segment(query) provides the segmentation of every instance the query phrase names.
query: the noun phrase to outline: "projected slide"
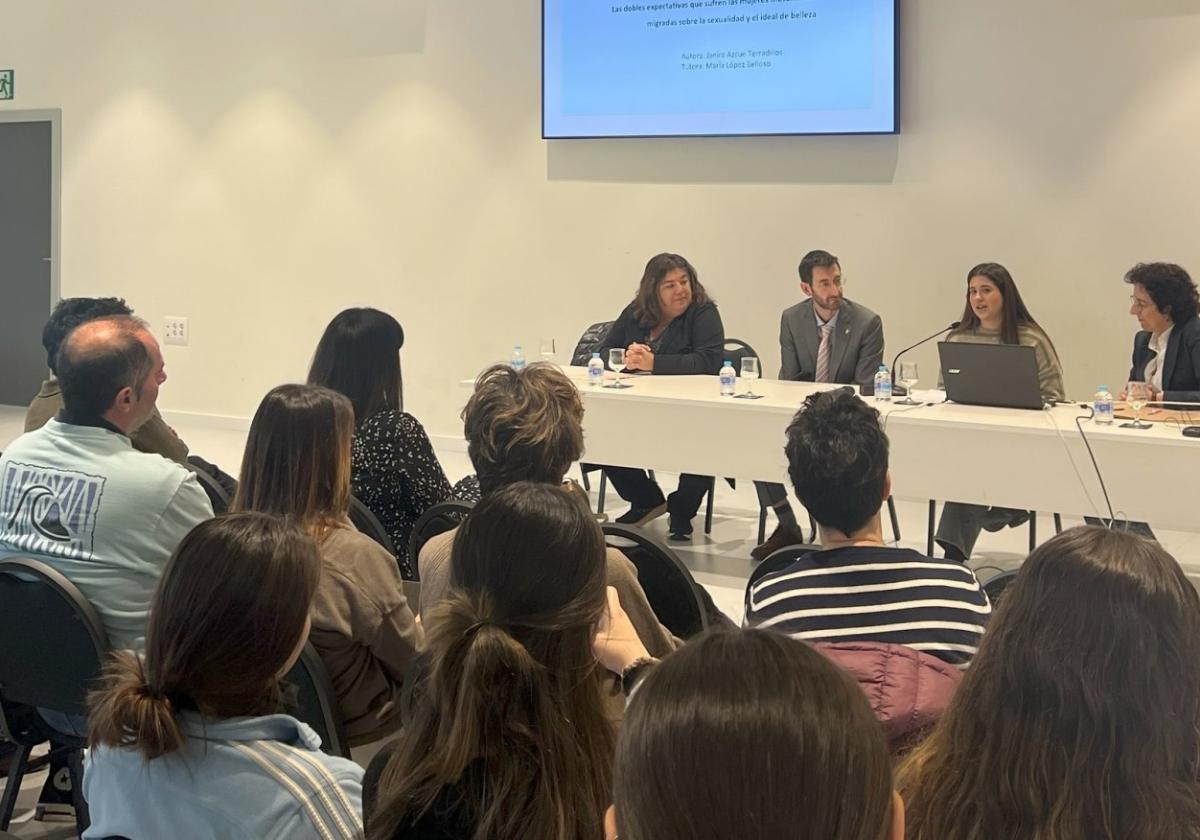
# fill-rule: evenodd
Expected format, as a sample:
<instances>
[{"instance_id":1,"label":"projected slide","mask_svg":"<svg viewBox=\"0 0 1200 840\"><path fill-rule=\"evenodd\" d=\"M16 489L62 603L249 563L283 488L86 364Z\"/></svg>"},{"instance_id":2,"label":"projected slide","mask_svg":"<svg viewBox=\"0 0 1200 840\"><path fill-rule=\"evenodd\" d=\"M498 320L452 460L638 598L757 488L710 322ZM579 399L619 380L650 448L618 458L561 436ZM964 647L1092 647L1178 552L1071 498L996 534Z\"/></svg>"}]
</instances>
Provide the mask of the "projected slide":
<instances>
[{"instance_id":1,"label":"projected slide","mask_svg":"<svg viewBox=\"0 0 1200 840\"><path fill-rule=\"evenodd\" d=\"M896 0L660 0L656 2L624 2L620 0L543 0L543 133L546 138L588 137L840 133L888 133L896 131Z\"/></svg>"}]
</instances>

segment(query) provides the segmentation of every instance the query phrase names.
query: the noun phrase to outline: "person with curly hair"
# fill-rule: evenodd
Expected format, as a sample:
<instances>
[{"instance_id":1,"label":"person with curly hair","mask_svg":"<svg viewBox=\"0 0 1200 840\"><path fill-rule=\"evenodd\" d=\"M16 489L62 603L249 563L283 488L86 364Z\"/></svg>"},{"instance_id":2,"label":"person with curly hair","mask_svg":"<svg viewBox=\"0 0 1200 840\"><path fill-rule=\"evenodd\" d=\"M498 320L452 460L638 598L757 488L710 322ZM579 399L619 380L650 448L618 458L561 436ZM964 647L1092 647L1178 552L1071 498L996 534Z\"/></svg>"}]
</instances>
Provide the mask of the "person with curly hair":
<instances>
[{"instance_id":1,"label":"person with curly hair","mask_svg":"<svg viewBox=\"0 0 1200 840\"><path fill-rule=\"evenodd\" d=\"M1196 285L1186 270L1178 264L1161 263L1139 263L1126 273L1124 281L1132 286L1130 313L1137 318L1141 329L1135 336L1129 380L1151 383L1156 401L1200 402L1200 321L1197 317L1200 301Z\"/></svg>"}]
</instances>

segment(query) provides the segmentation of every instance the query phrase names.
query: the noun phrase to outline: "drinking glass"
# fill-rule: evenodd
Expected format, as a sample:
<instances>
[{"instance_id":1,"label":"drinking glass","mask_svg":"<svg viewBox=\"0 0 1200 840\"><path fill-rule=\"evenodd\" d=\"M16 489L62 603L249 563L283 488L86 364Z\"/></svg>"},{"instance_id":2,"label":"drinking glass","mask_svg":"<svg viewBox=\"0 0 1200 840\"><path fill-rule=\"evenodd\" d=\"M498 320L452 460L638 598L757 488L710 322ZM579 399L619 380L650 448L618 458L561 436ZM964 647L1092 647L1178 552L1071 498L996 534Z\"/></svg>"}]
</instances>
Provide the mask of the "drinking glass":
<instances>
[{"instance_id":1,"label":"drinking glass","mask_svg":"<svg viewBox=\"0 0 1200 840\"><path fill-rule=\"evenodd\" d=\"M632 386L622 381L621 375L621 371L625 365L625 348L611 348L609 351L609 367L615 372L616 376L614 381L605 385L606 388L620 389L627 388Z\"/></svg>"},{"instance_id":2,"label":"drinking glass","mask_svg":"<svg viewBox=\"0 0 1200 840\"><path fill-rule=\"evenodd\" d=\"M1120 424L1122 428L1143 429L1149 429L1153 424L1141 422L1140 415L1146 403L1153 399L1153 389L1150 383L1138 381L1131 381L1127 383L1125 391L1127 404L1134 411L1134 420L1129 423Z\"/></svg>"},{"instance_id":3,"label":"drinking glass","mask_svg":"<svg viewBox=\"0 0 1200 840\"><path fill-rule=\"evenodd\" d=\"M745 393L736 396L743 399L759 399L763 395L757 395L753 393L753 381L759 377L759 361L756 357L746 356L741 359L741 378L747 382L747 389Z\"/></svg>"},{"instance_id":4,"label":"drinking glass","mask_svg":"<svg viewBox=\"0 0 1200 840\"><path fill-rule=\"evenodd\" d=\"M914 405L921 404L912 397L913 387L918 383L919 379L918 367L916 362L902 362L899 364L898 377L900 382L905 388L906 394L904 399L896 401L897 404L910 405Z\"/></svg>"},{"instance_id":5,"label":"drinking glass","mask_svg":"<svg viewBox=\"0 0 1200 840\"><path fill-rule=\"evenodd\" d=\"M554 338L542 338L540 340L539 347L541 359L546 362L553 362L556 354L556 343Z\"/></svg>"}]
</instances>

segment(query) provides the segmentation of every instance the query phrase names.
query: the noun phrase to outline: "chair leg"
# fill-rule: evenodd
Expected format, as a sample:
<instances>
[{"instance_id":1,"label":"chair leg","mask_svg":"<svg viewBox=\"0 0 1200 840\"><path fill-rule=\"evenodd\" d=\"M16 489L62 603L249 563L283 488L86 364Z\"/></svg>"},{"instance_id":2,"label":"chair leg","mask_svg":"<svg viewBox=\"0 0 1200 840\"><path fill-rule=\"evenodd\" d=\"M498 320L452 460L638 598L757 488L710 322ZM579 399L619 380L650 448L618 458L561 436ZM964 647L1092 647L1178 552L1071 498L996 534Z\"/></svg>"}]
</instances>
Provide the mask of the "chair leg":
<instances>
[{"instance_id":1,"label":"chair leg","mask_svg":"<svg viewBox=\"0 0 1200 840\"><path fill-rule=\"evenodd\" d=\"M927 533L927 546L926 555L933 558L934 544L934 537L936 524L937 506L936 500L932 499L929 502Z\"/></svg>"},{"instance_id":2,"label":"chair leg","mask_svg":"<svg viewBox=\"0 0 1200 840\"><path fill-rule=\"evenodd\" d=\"M584 490L590 493L591 489L590 482L587 471L581 469L581 482Z\"/></svg>"},{"instance_id":3,"label":"chair leg","mask_svg":"<svg viewBox=\"0 0 1200 840\"><path fill-rule=\"evenodd\" d=\"M72 751L68 759L72 789L72 797L75 813L75 818L78 832L81 836L90 824L90 815L83 791L83 751L81 749Z\"/></svg>"},{"instance_id":4,"label":"chair leg","mask_svg":"<svg viewBox=\"0 0 1200 840\"><path fill-rule=\"evenodd\" d=\"M605 472L601 471L601 476L598 494L597 513L604 513L605 505L605 500L607 484L607 477Z\"/></svg>"},{"instance_id":5,"label":"chair leg","mask_svg":"<svg viewBox=\"0 0 1200 840\"><path fill-rule=\"evenodd\" d=\"M651 481L657 483L655 471L652 469L648 470L648 474Z\"/></svg>"},{"instance_id":6,"label":"chair leg","mask_svg":"<svg viewBox=\"0 0 1200 840\"><path fill-rule=\"evenodd\" d=\"M809 544L817 544L818 527L814 519L810 512L809 517L810 534L809 539Z\"/></svg>"},{"instance_id":7,"label":"chair leg","mask_svg":"<svg viewBox=\"0 0 1200 840\"><path fill-rule=\"evenodd\" d=\"M766 525L768 514L768 510L766 506L760 504L758 523L758 535L757 544L761 545L765 542L766 534Z\"/></svg>"},{"instance_id":8,"label":"chair leg","mask_svg":"<svg viewBox=\"0 0 1200 840\"><path fill-rule=\"evenodd\" d=\"M1030 511L1029 530L1029 551L1032 552L1037 546L1037 511Z\"/></svg>"},{"instance_id":9,"label":"chair leg","mask_svg":"<svg viewBox=\"0 0 1200 840\"><path fill-rule=\"evenodd\" d=\"M1063 529L1062 525L1062 521L1061 514L1055 512L1053 515L1055 530L1056 534L1061 534Z\"/></svg>"},{"instance_id":10,"label":"chair leg","mask_svg":"<svg viewBox=\"0 0 1200 840\"><path fill-rule=\"evenodd\" d=\"M896 506L893 498L890 495L887 500L887 504L892 527L895 540L898 545L901 539L898 517Z\"/></svg>"},{"instance_id":11,"label":"chair leg","mask_svg":"<svg viewBox=\"0 0 1200 840\"><path fill-rule=\"evenodd\" d=\"M32 747L23 745L17 745L16 750L11 757L7 773L7 781L3 795L0 799L0 831L7 831L14 811L22 780L27 770L29 757Z\"/></svg>"},{"instance_id":12,"label":"chair leg","mask_svg":"<svg viewBox=\"0 0 1200 840\"><path fill-rule=\"evenodd\" d=\"M705 526L704 530L706 535L711 534L712 528L716 480L714 476L707 494L707 499L705 521Z\"/></svg>"}]
</instances>

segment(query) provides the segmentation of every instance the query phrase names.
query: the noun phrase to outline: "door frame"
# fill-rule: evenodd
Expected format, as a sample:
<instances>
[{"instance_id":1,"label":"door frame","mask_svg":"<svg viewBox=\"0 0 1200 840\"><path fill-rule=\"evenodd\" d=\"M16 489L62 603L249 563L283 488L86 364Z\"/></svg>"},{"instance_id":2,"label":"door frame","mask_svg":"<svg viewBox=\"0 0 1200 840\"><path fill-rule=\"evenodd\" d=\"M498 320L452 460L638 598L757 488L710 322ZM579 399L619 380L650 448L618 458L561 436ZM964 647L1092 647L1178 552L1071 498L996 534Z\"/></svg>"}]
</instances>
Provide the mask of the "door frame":
<instances>
[{"instance_id":1,"label":"door frame","mask_svg":"<svg viewBox=\"0 0 1200 840\"><path fill-rule=\"evenodd\" d=\"M0 114L0 123L21 122L49 122L51 129L51 180L50 189L51 237L49 258L51 263L50 309L46 313L47 318L61 297L60 259L61 253L61 131L62 109L1 109Z\"/></svg>"}]
</instances>

